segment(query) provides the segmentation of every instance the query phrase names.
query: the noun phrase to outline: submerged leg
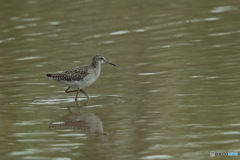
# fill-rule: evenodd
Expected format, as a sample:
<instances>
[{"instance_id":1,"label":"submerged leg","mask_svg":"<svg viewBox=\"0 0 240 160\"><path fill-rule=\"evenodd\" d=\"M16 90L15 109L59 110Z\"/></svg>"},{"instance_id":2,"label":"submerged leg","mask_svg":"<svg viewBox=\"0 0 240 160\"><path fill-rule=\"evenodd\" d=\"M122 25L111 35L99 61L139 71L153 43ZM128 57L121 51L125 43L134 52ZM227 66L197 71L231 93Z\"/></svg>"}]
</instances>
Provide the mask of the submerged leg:
<instances>
[{"instance_id":1,"label":"submerged leg","mask_svg":"<svg viewBox=\"0 0 240 160\"><path fill-rule=\"evenodd\" d=\"M71 87L70 85L65 91L66 93L77 92L75 97L75 101L78 106L77 96L78 98L79 89L70 91L68 91Z\"/></svg>"},{"instance_id":2,"label":"submerged leg","mask_svg":"<svg viewBox=\"0 0 240 160\"><path fill-rule=\"evenodd\" d=\"M88 101L90 99L88 95L84 90L80 89L80 92L84 94L87 98Z\"/></svg>"},{"instance_id":3,"label":"submerged leg","mask_svg":"<svg viewBox=\"0 0 240 160\"><path fill-rule=\"evenodd\" d=\"M77 92L75 98L75 102L77 103L79 101L77 101L79 90L80 89L76 90Z\"/></svg>"},{"instance_id":4,"label":"submerged leg","mask_svg":"<svg viewBox=\"0 0 240 160\"><path fill-rule=\"evenodd\" d=\"M65 91L66 93L77 92L76 95L75 100L77 103L77 98L79 91L84 94L87 98L88 101L90 99L88 95L84 90L80 89L69 91L68 91L71 87L70 85Z\"/></svg>"}]
</instances>

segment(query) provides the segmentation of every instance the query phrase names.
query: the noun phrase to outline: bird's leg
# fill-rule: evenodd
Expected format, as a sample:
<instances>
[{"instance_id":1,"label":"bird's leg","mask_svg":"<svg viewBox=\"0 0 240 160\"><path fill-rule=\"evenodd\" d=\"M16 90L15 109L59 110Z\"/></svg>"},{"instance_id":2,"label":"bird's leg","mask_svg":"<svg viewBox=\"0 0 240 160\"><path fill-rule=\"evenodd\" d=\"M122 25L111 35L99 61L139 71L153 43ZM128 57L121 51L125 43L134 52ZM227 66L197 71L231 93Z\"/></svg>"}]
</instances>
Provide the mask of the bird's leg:
<instances>
[{"instance_id":1,"label":"bird's leg","mask_svg":"<svg viewBox=\"0 0 240 160\"><path fill-rule=\"evenodd\" d=\"M77 97L78 98L79 89L78 89L75 97L75 101L78 105Z\"/></svg>"},{"instance_id":2,"label":"bird's leg","mask_svg":"<svg viewBox=\"0 0 240 160\"><path fill-rule=\"evenodd\" d=\"M69 91L67 90L69 90L71 86L69 86L65 91L65 93L69 93Z\"/></svg>"},{"instance_id":3,"label":"bird's leg","mask_svg":"<svg viewBox=\"0 0 240 160\"><path fill-rule=\"evenodd\" d=\"M90 99L88 95L84 90L80 89L80 92L84 94L87 98L88 101Z\"/></svg>"},{"instance_id":4,"label":"bird's leg","mask_svg":"<svg viewBox=\"0 0 240 160\"><path fill-rule=\"evenodd\" d=\"M80 89L79 88L76 90L68 91L71 87L70 85L65 91L66 93L77 92L75 97L75 101L78 107L78 101L77 100L78 94Z\"/></svg>"},{"instance_id":5,"label":"bird's leg","mask_svg":"<svg viewBox=\"0 0 240 160\"><path fill-rule=\"evenodd\" d=\"M67 91L69 90L71 86L69 86L65 91L65 93L77 92L78 90Z\"/></svg>"},{"instance_id":6,"label":"bird's leg","mask_svg":"<svg viewBox=\"0 0 240 160\"><path fill-rule=\"evenodd\" d=\"M77 92L76 95L75 100L77 103L77 98L79 91L84 94L87 98L88 101L90 99L88 95L84 90L80 89L69 91L68 91L71 87L70 85L65 91L66 93Z\"/></svg>"}]
</instances>

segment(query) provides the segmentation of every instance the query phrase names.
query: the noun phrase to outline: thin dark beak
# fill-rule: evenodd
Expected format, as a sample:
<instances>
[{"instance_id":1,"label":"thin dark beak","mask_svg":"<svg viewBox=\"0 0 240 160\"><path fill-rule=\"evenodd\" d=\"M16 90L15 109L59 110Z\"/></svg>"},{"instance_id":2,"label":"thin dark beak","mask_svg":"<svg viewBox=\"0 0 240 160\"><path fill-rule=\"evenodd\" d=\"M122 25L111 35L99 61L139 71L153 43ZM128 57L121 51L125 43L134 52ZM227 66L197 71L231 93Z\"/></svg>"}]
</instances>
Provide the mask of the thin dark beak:
<instances>
[{"instance_id":1,"label":"thin dark beak","mask_svg":"<svg viewBox=\"0 0 240 160\"><path fill-rule=\"evenodd\" d=\"M114 66L116 66L116 65L110 62L106 61L105 62Z\"/></svg>"}]
</instances>

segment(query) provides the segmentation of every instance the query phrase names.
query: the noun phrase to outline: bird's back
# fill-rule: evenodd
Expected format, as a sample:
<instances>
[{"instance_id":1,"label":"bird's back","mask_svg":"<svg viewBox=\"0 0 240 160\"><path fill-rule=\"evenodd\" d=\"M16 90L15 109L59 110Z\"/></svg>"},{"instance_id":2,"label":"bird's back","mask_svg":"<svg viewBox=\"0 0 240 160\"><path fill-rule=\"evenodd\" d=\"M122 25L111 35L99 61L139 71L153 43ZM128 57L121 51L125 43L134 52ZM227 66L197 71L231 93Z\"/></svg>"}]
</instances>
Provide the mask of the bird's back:
<instances>
[{"instance_id":1,"label":"bird's back","mask_svg":"<svg viewBox=\"0 0 240 160\"><path fill-rule=\"evenodd\" d=\"M50 74L45 75L49 78L60 81L79 81L83 79L84 77L88 75L88 71L91 66L87 65L83 66L74 67L70 69L60 73Z\"/></svg>"}]
</instances>

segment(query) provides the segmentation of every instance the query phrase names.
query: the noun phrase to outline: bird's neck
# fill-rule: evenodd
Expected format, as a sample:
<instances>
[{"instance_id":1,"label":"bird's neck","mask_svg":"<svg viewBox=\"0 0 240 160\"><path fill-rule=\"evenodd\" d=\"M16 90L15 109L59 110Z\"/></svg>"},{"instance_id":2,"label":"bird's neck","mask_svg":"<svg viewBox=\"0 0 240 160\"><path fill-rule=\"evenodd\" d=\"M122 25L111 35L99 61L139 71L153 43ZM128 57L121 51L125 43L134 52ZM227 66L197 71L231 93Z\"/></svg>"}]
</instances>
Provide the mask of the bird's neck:
<instances>
[{"instance_id":1,"label":"bird's neck","mask_svg":"<svg viewBox=\"0 0 240 160\"><path fill-rule=\"evenodd\" d=\"M99 77L101 70L101 63L95 62L93 62L92 65L92 67L96 76L96 78Z\"/></svg>"},{"instance_id":2,"label":"bird's neck","mask_svg":"<svg viewBox=\"0 0 240 160\"><path fill-rule=\"evenodd\" d=\"M99 68L101 68L101 64L99 62L93 61L92 63L92 67L97 68L101 69Z\"/></svg>"}]
</instances>

